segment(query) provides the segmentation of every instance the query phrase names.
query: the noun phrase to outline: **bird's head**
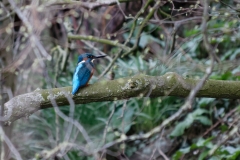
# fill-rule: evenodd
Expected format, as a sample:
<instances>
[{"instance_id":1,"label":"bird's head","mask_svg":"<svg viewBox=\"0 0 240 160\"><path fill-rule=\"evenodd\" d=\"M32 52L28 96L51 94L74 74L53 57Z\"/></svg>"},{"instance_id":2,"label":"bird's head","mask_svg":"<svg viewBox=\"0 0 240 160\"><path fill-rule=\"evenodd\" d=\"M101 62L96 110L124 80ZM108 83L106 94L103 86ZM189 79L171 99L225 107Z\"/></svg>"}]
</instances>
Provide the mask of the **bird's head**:
<instances>
[{"instance_id":1,"label":"bird's head","mask_svg":"<svg viewBox=\"0 0 240 160\"><path fill-rule=\"evenodd\" d=\"M78 63L80 63L80 62L89 60L92 61L95 59L102 58L106 56L107 55L94 55L89 53L86 53L79 55L78 59Z\"/></svg>"}]
</instances>

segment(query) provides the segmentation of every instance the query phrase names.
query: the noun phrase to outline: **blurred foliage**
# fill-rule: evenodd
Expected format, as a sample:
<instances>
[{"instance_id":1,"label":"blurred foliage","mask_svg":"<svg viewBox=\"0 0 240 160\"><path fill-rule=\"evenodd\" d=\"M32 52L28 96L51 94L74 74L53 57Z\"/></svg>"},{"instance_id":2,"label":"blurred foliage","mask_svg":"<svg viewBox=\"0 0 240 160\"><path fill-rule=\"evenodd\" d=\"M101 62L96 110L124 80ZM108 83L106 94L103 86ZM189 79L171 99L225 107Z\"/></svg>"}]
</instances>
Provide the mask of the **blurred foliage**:
<instances>
[{"instance_id":1,"label":"blurred foliage","mask_svg":"<svg viewBox=\"0 0 240 160\"><path fill-rule=\"evenodd\" d=\"M210 158L208 155L209 151L217 144L223 140L223 137L228 136L234 126L239 126L239 116L238 111L233 113L226 117L226 115L239 105L239 101L235 100L206 98L196 98L193 108L183 115L173 124L171 124L158 135L155 135L149 139L139 140L122 143L109 148L110 153L106 153L107 159L120 159L123 155L131 159L137 159L137 153L145 153L148 158L153 154L154 146L158 149L169 148L166 146L171 144L170 149L163 152L171 159L212 159L239 159L240 155L239 136L235 134L218 147L215 153ZM210 63L208 54L204 48L201 31L201 23L195 23L185 24L177 31L175 36L176 40L174 50L171 52L164 53L167 43L171 40L167 39L172 36L167 30L173 26L171 26L148 23L141 34L138 49L129 55L119 59L115 62L111 71L115 74L115 79L123 77L133 76L137 74L145 74L155 76L160 76L168 72L176 72L184 76L188 76L196 78L201 78L204 74L206 69ZM74 113L73 118L77 120L85 129L92 140L96 148L123 136L135 135L146 133L155 127L160 125L164 120L174 114L185 103L185 98L164 96L166 97L146 98L136 98L112 102L107 102L84 104L74 106ZM84 146L85 141L81 133L74 127L69 130L70 123L57 116L56 112L53 108L42 110L36 114L30 116L29 120L20 120L14 129L17 134L13 138L17 145L23 158L26 159L31 159L44 150L50 150L66 139L66 133L71 133L69 141ZM220 61L216 66L210 78L220 80L239 80L240 66L239 67L240 50L239 13L231 10L226 6L221 3L212 2L211 7L211 17L208 23L208 29L209 38L211 43L217 51L217 55ZM55 68L58 62L59 64L58 55L53 55L51 61L46 62L48 69L47 71L51 80L56 79L56 83L49 87L49 83L44 77L40 80L44 83L42 88L50 88L56 86L70 86L77 61L78 50L92 52L99 55L99 51L94 50L90 47L83 43L79 46L76 42L70 42L69 46L73 45L75 48L69 50L70 54L65 70L60 70ZM83 23L80 34L84 33L91 35L98 27L107 28L106 26L97 26L94 17L90 13ZM92 155L88 155L78 150L73 149L59 155L62 159L77 159L88 160L93 159ZM120 42L125 42L129 35L134 20L130 19L125 22L120 30L126 32L115 37ZM101 60L96 62L96 73L91 80L90 83L98 82L98 75L109 65L109 60ZM107 48L106 52L110 57L114 57L120 49L113 47L104 47L103 44L93 44L101 51ZM137 22L137 26L133 33L133 37L128 45L133 46L142 21L140 18ZM71 106L60 107L61 112L68 116L71 115ZM72 31L70 21L67 17L64 22L69 25L67 28L68 33ZM168 14L170 14L168 3L161 9ZM101 10L92 11L92 14L103 14ZM228 1L229 6L236 3L233 1ZM161 159L162 155L156 155L157 159ZM102 138L106 131L106 139ZM166 13L161 16L167 18ZM212 126L219 122L218 126ZM114 111L112 117L109 116ZM180 20L185 18L183 15ZM94 30L88 29L89 26ZM230 12L222 12L226 10Z\"/></svg>"}]
</instances>

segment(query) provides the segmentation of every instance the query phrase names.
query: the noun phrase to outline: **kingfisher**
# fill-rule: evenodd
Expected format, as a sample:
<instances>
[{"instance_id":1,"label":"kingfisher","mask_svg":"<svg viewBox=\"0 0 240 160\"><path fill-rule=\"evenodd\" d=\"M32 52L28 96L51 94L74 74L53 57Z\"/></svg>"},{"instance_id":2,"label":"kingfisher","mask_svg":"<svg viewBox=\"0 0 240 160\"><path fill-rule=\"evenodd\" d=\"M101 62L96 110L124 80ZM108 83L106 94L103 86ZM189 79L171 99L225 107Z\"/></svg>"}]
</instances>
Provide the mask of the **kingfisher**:
<instances>
[{"instance_id":1,"label":"kingfisher","mask_svg":"<svg viewBox=\"0 0 240 160\"><path fill-rule=\"evenodd\" d=\"M78 58L78 61L77 66L74 73L73 77L73 81L72 94L75 95L79 89L80 88L86 86L91 78L95 69L94 66L93 61L96 59L105 57L107 55L95 55L88 53L83 53L85 54L81 54Z\"/></svg>"}]
</instances>

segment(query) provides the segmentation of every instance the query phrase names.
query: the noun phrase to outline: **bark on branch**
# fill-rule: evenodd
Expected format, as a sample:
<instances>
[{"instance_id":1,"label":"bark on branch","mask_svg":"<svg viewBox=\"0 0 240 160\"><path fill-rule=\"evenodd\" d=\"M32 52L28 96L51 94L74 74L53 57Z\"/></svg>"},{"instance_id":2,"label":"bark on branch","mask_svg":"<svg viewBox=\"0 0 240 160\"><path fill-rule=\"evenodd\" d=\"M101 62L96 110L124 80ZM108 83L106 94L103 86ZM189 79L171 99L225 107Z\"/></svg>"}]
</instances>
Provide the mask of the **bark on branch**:
<instances>
[{"instance_id":1,"label":"bark on branch","mask_svg":"<svg viewBox=\"0 0 240 160\"><path fill-rule=\"evenodd\" d=\"M33 92L25 94L20 95L13 98L4 104L4 116L0 120L4 121L8 124L22 117L30 116L33 113L41 109L53 107L52 102L55 102L59 106L69 105L69 99L73 99L76 104L82 104L94 102L113 101L135 97L148 97L171 96L175 96L186 97L198 82L199 80L188 78L184 78L179 75L175 73L168 73L162 76L156 76L138 75L131 77L126 78L122 78L110 81L101 81L83 88L79 91L77 95L73 96L71 93L71 87L56 88L50 89L37 90ZM236 81L208 80L198 93L196 97L223 98L236 99L240 98L240 82Z\"/></svg>"},{"instance_id":2,"label":"bark on branch","mask_svg":"<svg viewBox=\"0 0 240 160\"><path fill-rule=\"evenodd\" d=\"M129 2L134 0L117 0L119 1L115 0L100 0L102 1L90 2L73 1L57 2L52 4L49 6L53 8L51 9L64 9L69 8L67 9L76 8L83 7L91 10L95 9L99 7L106 6L114 5L120 3Z\"/></svg>"}]
</instances>

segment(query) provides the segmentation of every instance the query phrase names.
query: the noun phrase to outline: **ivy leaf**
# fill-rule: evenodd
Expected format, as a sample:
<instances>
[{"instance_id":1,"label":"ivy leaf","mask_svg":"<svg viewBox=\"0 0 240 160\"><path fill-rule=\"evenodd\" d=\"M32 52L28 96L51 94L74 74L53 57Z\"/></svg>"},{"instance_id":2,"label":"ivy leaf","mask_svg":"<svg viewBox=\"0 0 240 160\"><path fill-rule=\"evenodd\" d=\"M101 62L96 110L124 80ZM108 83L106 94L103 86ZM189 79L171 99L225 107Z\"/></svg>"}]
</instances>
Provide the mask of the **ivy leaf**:
<instances>
[{"instance_id":1,"label":"ivy leaf","mask_svg":"<svg viewBox=\"0 0 240 160\"><path fill-rule=\"evenodd\" d=\"M170 136L175 137L179 136L183 134L185 129L189 128L194 121L197 120L201 122L202 124L206 125L210 125L212 124L210 120L210 119L205 116L202 115L209 112L208 111L204 109L199 108L197 109L193 112L188 114L186 118L181 122L177 124L177 125L174 129L170 135Z\"/></svg>"},{"instance_id":2,"label":"ivy leaf","mask_svg":"<svg viewBox=\"0 0 240 160\"><path fill-rule=\"evenodd\" d=\"M199 120L202 124L207 125L212 125L212 123L210 119L208 117L204 116L199 116L195 118L197 119L195 120Z\"/></svg>"}]
</instances>

